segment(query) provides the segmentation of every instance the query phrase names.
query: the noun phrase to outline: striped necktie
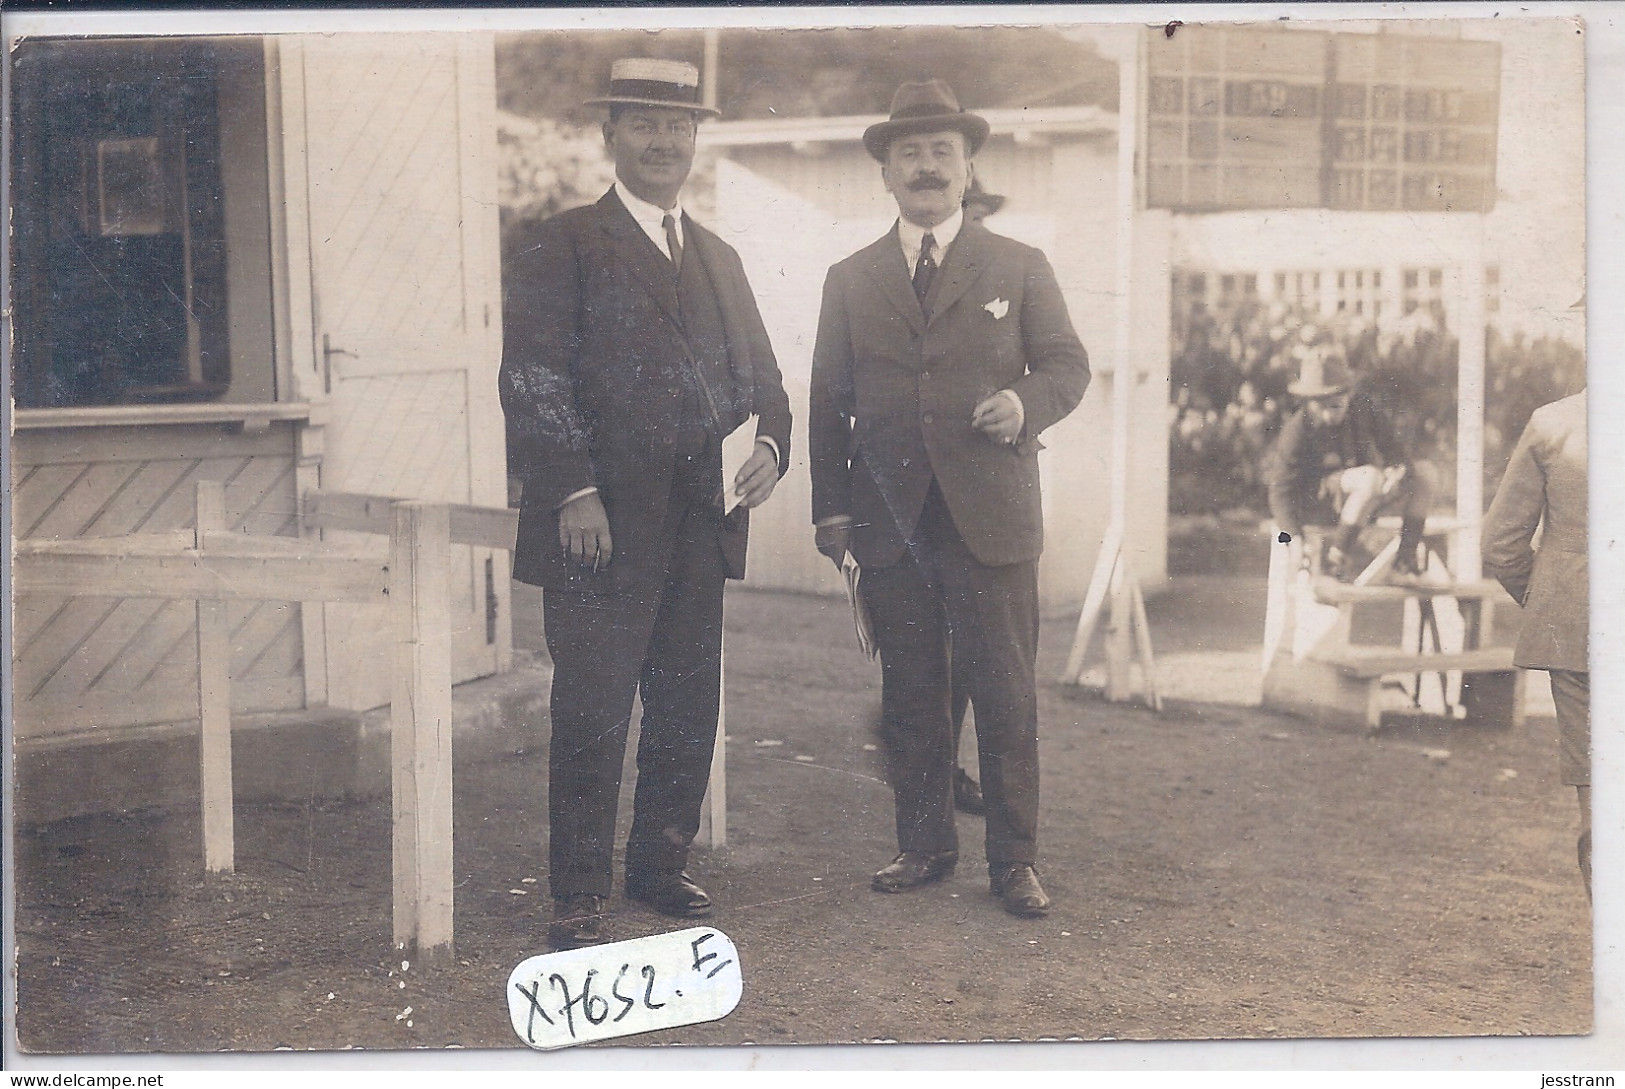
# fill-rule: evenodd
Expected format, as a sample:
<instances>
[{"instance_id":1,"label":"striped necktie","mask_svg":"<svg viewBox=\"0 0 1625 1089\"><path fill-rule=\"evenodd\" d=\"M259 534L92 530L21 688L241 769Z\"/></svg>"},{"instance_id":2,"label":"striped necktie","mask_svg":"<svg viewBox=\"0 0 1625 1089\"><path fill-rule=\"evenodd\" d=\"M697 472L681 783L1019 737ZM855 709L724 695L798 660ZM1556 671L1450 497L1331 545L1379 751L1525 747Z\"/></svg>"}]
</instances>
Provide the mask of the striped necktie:
<instances>
[{"instance_id":1,"label":"striped necktie","mask_svg":"<svg viewBox=\"0 0 1625 1089\"><path fill-rule=\"evenodd\" d=\"M935 240L933 234L928 232L923 237L920 252L913 274L913 286L915 292L923 307L938 267L934 256Z\"/></svg>"}]
</instances>

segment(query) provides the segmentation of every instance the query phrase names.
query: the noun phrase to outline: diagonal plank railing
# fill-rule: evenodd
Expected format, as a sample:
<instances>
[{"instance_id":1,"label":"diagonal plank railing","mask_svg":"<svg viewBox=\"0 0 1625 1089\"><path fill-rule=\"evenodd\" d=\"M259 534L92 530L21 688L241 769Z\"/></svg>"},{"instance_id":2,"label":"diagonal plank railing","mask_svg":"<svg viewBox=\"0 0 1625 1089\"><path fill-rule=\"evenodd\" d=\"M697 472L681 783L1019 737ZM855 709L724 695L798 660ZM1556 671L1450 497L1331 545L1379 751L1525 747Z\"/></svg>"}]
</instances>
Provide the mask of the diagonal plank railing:
<instances>
[{"instance_id":1,"label":"diagonal plank railing","mask_svg":"<svg viewBox=\"0 0 1625 1089\"><path fill-rule=\"evenodd\" d=\"M306 526L387 534L390 540L388 560L314 539L240 535L225 527L223 484L197 483L195 532L98 539L18 540L14 552L13 585L29 593L193 600L197 610L201 795L205 869L226 874L235 869L230 714L230 635L226 604L234 599L388 604L393 641L391 708L394 939L397 946L430 963L450 958L453 937L452 800L452 724L449 578L452 543L511 550L518 522L509 510L325 493L306 494L302 519Z\"/></svg>"}]
</instances>

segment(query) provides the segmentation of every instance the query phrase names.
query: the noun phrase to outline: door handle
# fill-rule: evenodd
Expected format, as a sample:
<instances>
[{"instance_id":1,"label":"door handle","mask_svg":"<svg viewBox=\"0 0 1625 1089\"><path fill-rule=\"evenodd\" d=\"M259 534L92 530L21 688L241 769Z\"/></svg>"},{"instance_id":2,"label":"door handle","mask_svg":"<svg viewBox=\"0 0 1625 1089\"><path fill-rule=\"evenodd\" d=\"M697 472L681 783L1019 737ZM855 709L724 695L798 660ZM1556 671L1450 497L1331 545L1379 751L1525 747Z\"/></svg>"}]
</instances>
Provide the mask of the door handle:
<instances>
[{"instance_id":1,"label":"door handle","mask_svg":"<svg viewBox=\"0 0 1625 1089\"><path fill-rule=\"evenodd\" d=\"M359 353L332 345L330 335L324 332L322 342L324 391L330 394L332 389L332 360L334 356L344 356L354 359L360 359Z\"/></svg>"}]
</instances>

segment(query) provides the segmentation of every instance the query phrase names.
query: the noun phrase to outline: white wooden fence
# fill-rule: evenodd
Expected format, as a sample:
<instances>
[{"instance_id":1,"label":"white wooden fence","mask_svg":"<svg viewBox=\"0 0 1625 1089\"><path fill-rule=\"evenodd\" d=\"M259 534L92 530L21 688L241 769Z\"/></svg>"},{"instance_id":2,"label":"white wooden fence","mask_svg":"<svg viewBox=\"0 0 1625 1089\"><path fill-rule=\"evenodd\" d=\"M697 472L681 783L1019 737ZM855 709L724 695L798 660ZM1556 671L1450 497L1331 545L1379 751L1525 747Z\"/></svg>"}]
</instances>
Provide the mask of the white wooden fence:
<instances>
[{"instance_id":1,"label":"white wooden fence","mask_svg":"<svg viewBox=\"0 0 1625 1089\"><path fill-rule=\"evenodd\" d=\"M33 592L77 596L193 600L197 610L202 825L206 870L226 874L234 870L228 600L388 603L393 633L392 708L393 933L396 946L431 964L451 957L453 936L452 706L450 660L449 549L452 543L511 550L518 523L512 510L313 492L304 496L303 522L318 528L388 534L388 559L318 540L237 534L224 529L224 490L219 482L197 483L195 531L95 539L17 541L13 582Z\"/></svg>"}]
</instances>

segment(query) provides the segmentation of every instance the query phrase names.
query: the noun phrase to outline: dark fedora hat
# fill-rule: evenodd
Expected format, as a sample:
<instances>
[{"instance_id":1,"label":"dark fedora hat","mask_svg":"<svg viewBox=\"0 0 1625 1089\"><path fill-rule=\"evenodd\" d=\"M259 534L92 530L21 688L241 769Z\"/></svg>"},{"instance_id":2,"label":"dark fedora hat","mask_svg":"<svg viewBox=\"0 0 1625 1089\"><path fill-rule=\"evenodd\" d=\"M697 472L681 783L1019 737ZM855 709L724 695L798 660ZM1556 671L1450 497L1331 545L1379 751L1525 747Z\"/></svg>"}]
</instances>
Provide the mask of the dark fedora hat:
<instances>
[{"instance_id":1,"label":"dark fedora hat","mask_svg":"<svg viewBox=\"0 0 1625 1089\"><path fill-rule=\"evenodd\" d=\"M966 137L968 154L974 155L986 139L990 130L988 122L980 116L964 111L948 84L939 78L902 84L893 96L889 120L870 126L864 133L862 142L875 160L885 161L890 144L897 136L957 129Z\"/></svg>"},{"instance_id":2,"label":"dark fedora hat","mask_svg":"<svg viewBox=\"0 0 1625 1089\"><path fill-rule=\"evenodd\" d=\"M681 61L651 58L626 58L614 61L611 68L609 95L588 99L585 105L636 105L682 109L713 117L720 116L720 110L699 103L699 71L694 65Z\"/></svg>"},{"instance_id":3,"label":"dark fedora hat","mask_svg":"<svg viewBox=\"0 0 1625 1089\"><path fill-rule=\"evenodd\" d=\"M991 215L1002 209L1007 199L1004 195L985 191L981 186L980 178L973 177L962 198L962 205L968 208L973 205L981 205L987 209L986 214Z\"/></svg>"}]
</instances>

